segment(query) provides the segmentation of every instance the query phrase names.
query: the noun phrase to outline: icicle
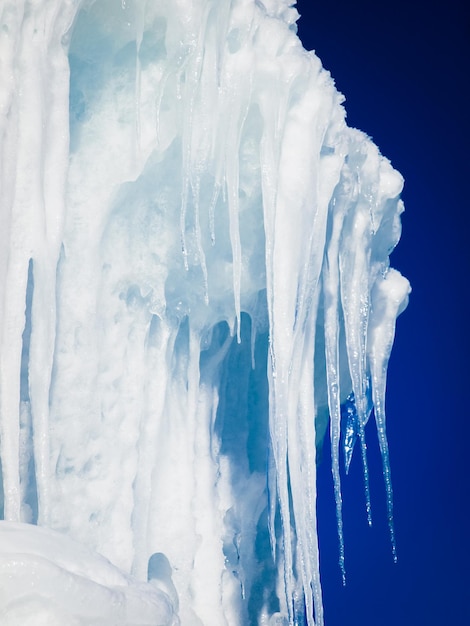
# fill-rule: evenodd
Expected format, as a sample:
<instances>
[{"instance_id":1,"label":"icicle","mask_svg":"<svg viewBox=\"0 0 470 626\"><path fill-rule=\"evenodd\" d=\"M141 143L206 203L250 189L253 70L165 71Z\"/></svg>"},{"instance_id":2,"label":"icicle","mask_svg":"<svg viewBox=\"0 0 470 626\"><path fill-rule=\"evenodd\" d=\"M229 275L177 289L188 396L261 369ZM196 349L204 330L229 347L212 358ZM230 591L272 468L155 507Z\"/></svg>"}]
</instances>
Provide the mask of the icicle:
<instances>
[{"instance_id":1,"label":"icicle","mask_svg":"<svg viewBox=\"0 0 470 626\"><path fill-rule=\"evenodd\" d=\"M353 392L351 392L341 407L341 417L344 427L343 447L345 472L348 474L356 441L357 441L359 428L358 423L358 417Z\"/></svg>"},{"instance_id":2,"label":"icicle","mask_svg":"<svg viewBox=\"0 0 470 626\"><path fill-rule=\"evenodd\" d=\"M346 342L351 380L358 416L358 436L360 441L363 470L367 518L370 526L372 519L365 428L368 419L366 393L367 380L366 375L366 337L370 303L369 298L369 258L370 217L369 208L360 195L354 201L345 225L345 231L343 236L347 243L342 249L340 255L341 299L345 320ZM362 163L358 157L358 164L349 162L351 168L360 180ZM360 152L361 144L357 153L362 156ZM362 150L368 150L365 145Z\"/></svg>"},{"instance_id":3,"label":"icicle","mask_svg":"<svg viewBox=\"0 0 470 626\"><path fill-rule=\"evenodd\" d=\"M227 69L225 101L229 108L225 158L225 175L227 188L229 219L229 228L232 253L233 273L233 286L235 313L237 321L237 340L240 344L241 288L242 256L239 217L240 208L239 201L239 160L240 140L242 132L248 113L251 95L251 69L249 65L251 59L250 55L242 55L234 67ZM237 107L232 105L238 97Z\"/></svg>"},{"instance_id":4,"label":"icicle","mask_svg":"<svg viewBox=\"0 0 470 626\"><path fill-rule=\"evenodd\" d=\"M55 264L37 260L33 264L34 287L32 305L32 325L29 370L29 383L31 400L32 422L34 437L34 457L38 504L38 522L46 526L50 521L50 473L49 402L55 340ZM44 311L48 311L49 315L44 315Z\"/></svg>"},{"instance_id":5,"label":"icicle","mask_svg":"<svg viewBox=\"0 0 470 626\"><path fill-rule=\"evenodd\" d=\"M2 464L4 503L4 520L20 521L21 517L20 484L19 461L19 428L20 382L22 337L25 321L24 313L25 305L23 298L26 292L27 276L27 259L24 264L19 264L19 259L15 259L18 255L12 250L9 267L9 272L3 292L2 313L3 331L1 336L0 361L0 413L1 417L0 448ZM22 265L22 271L18 271Z\"/></svg>"},{"instance_id":6,"label":"icicle","mask_svg":"<svg viewBox=\"0 0 470 626\"><path fill-rule=\"evenodd\" d=\"M11 76L22 86L21 92L6 91L9 102L9 117L13 122L4 137L4 144L16 173L11 178L16 186L15 193L5 178L6 169L2 174L3 215L10 221L9 236L13 245L10 255L4 293L8 306L3 319L4 328L10 337L7 342L21 341L21 326L24 322L25 275L21 267L27 267L30 256L37 257L37 267L47 268L47 286L42 283L49 295L39 295L43 309L41 313L44 350L41 350L41 390L30 389L33 412L34 445L39 457L35 461L38 474L38 486L44 487L43 475L48 472L40 461L49 455L39 454L47 444L47 429L38 428L37 414L41 415L40 421L47 420L50 376L54 338L55 312L55 265L61 238L64 179L68 157L68 137L63 127L67 124L68 94L68 65L62 38L70 24L74 11L71 1L58 6L48 6L46 11L38 2L24 15L8 6L3 17L20 20L15 24L4 25L11 36L4 60L9 60ZM10 427L2 438L2 446L7 445L9 451L3 460L6 485L5 513L12 519L19 516L19 503L15 499L11 463L7 460L17 450L17 433L7 434L13 425L18 409L4 408L10 416ZM30 386L35 387L35 360L37 334L34 327L31 338ZM13 344L9 346L4 344L3 353L5 349L13 360L8 367L8 376L19 376ZM19 399L13 400L17 385L11 381L8 385L8 395L3 388L2 395L6 403L8 398L19 407ZM19 42L14 39L14 32L21 24L22 34ZM13 326L9 318L12 313L18 319ZM39 297L35 291L33 298L33 310ZM49 89L44 89L44 81L48 81ZM17 54L14 64L12 54Z\"/></svg>"},{"instance_id":7,"label":"icicle","mask_svg":"<svg viewBox=\"0 0 470 626\"><path fill-rule=\"evenodd\" d=\"M325 265L323 270L324 312L325 351L328 394L328 403L330 414L330 429L332 470L334 486L337 526L339 545L339 563L344 585L346 579L344 545L342 511L342 500L339 461L340 428L341 420L341 395L339 352L339 297L339 266L338 259L340 238L345 214L348 208L349 194L345 193L346 197L336 196L332 200L331 231L325 257Z\"/></svg>"},{"instance_id":8,"label":"icicle","mask_svg":"<svg viewBox=\"0 0 470 626\"><path fill-rule=\"evenodd\" d=\"M397 561L396 545L393 520L393 495L390 464L386 430L385 395L387 368L395 333L395 321L398 315L406 306L410 289L409 282L393 269L389 269L383 279L378 278L371 296L373 303L369 325L368 350L372 381L372 391L379 443L382 458L387 500L387 513L393 556Z\"/></svg>"},{"instance_id":9,"label":"icicle","mask_svg":"<svg viewBox=\"0 0 470 626\"><path fill-rule=\"evenodd\" d=\"M138 452L139 456L139 468L133 485L135 505L133 519L133 531L136 538L135 545L136 554L133 565L133 573L140 578L144 577L146 573L148 555L150 551L148 547L148 539L152 523L151 506L153 487L153 475L156 470L155 450L158 449L158 439L162 432L164 415L165 400L167 392L169 373L167 364L176 334L174 330L167 324L154 316L149 321L146 342L146 367L150 375L148 384L145 389L144 408L139 428Z\"/></svg>"},{"instance_id":10,"label":"icicle","mask_svg":"<svg viewBox=\"0 0 470 626\"><path fill-rule=\"evenodd\" d=\"M315 341L315 323L313 319L304 338L304 352L292 370L292 380L299 380L299 392L291 387L290 394L291 400L297 396L295 400L296 407L291 406L291 426L289 434L289 451L288 449L290 482L297 541L295 559L300 570L300 584L296 594L300 596L305 604L308 626L323 626L323 611L319 567L319 553L316 520L316 468L315 423L312 417L314 410L314 400L310 383L314 378L314 366L313 353ZM318 294L311 308L316 312L318 303ZM303 614L303 605L299 612Z\"/></svg>"}]
</instances>

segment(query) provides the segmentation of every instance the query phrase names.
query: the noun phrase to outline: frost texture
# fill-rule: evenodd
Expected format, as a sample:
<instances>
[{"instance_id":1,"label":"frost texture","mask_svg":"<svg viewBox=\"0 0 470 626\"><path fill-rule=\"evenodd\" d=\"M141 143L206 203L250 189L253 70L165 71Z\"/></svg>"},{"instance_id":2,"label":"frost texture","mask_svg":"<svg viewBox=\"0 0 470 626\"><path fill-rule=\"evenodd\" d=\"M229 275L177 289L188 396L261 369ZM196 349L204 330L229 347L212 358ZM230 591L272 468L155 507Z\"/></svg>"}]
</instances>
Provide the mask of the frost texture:
<instances>
[{"instance_id":1,"label":"frost texture","mask_svg":"<svg viewBox=\"0 0 470 626\"><path fill-rule=\"evenodd\" d=\"M406 305L409 283L389 266L388 256L399 239L402 179L364 133L346 127L341 97L315 54L304 51L295 33L296 11L288 0L89 0L4 0L0 7L0 185L0 420L3 518L12 522L30 522L52 530L9 524L0 526L0 538L17 531L13 544L0 543L0 578L5 568L17 577L8 594L0 594L0 611L12 624L29 623L20 585L24 569L40 573L42 588L31 601L30 615L45 615L43 623L180 623L187 625L323 624L316 524L316 453L330 424L341 565L344 572L339 461L341 414L346 423L345 458L348 464L356 438L360 442L368 490L364 428L373 407L381 446L393 544L392 493L385 427L385 379L397 315ZM62 533L108 559L122 571L97 582L98 554L80 577L82 603L59 603L56 618L46 613L76 574L77 547L64 550ZM45 532L50 533L44 554L34 550ZM20 560L3 545L26 546ZM79 616L84 602L96 616ZM113 585L129 586L130 592L115 591ZM115 603L128 607L113 615Z\"/></svg>"}]
</instances>

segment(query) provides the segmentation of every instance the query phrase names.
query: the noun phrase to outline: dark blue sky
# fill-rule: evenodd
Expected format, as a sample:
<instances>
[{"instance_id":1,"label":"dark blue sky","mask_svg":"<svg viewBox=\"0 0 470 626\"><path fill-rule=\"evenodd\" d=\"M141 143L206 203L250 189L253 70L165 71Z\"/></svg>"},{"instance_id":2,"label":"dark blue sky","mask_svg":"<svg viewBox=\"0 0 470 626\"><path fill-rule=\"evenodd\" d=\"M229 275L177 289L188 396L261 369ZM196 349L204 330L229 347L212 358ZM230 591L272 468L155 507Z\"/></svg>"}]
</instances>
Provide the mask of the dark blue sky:
<instances>
[{"instance_id":1,"label":"dark blue sky","mask_svg":"<svg viewBox=\"0 0 470 626\"><path fill-rule=\"evenodd\" d=\"M462 2L342 0L299 0L299 34L306 48L315 50L345 96L348 123L368 133L405 178L403 229L402 239L391 258L392 264L410 279L413 288L408 309L398 320L395 344L390 363L387 396L388 427L395 501L395 520L399 560L396 566L392 561L386 525L385 498L374 424L368 424L368 437L374 526L367 528L359 457L354 459L350 476L343 482L347 585L343 589L337 564L337 544L330 469L325 462L320 471L319 517L326 626L469 626L470 617L469 485L470 441L469 388L469 248L468 189L470 178L469 104L470 24Z\"/></svg>"}]
</instances>

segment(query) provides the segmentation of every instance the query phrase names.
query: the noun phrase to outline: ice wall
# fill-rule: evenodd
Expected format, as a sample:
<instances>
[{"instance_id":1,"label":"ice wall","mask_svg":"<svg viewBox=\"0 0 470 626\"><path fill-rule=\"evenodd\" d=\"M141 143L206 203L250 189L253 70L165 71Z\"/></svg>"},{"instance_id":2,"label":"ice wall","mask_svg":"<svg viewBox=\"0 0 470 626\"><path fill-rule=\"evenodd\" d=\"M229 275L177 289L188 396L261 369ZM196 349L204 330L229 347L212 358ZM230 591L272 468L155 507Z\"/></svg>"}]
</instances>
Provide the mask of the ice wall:
<instances>
[{"instance_id":1,"label":"ice wall","mask_svg":"<svg viewBox=\"0 0 470 626\"><path fill-rule=\"evenodd\" d=\"M2 0L0 7L0 239L0 445L3 519L53 528L98 552L138 581L165 570L166 592L183 625L323 623L316 525L316 451L330 425L341 566L344 571L339 463L341 419L345 461L349 463L355 440L359 439L368 490L364 428L373 407L382 453L393 544L392 495L385 428L385 378L397 315L406 305L409 283L389 266L388 256L399 239L402 179L364 133L346 127L342 98L316 56L304 50L295 33L296 11L288 0L88 0Z\"/></svg>"}]
</instances>

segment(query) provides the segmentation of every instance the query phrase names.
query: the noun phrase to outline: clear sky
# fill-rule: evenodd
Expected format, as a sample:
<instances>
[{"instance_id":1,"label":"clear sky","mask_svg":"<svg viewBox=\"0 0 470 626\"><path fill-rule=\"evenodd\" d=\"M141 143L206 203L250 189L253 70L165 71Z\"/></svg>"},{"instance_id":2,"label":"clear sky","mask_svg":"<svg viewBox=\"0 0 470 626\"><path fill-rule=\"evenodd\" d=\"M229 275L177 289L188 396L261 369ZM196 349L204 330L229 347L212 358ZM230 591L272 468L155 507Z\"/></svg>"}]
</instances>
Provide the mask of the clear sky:
<instances>
[{"instance_id":1,"label":"clear sky","mask_svg":"<svg viewBox=\"0 0 470 626\"><path fill-rule=\"evenodd\" d=\"M429 2L406 0L299 0L299 34L306 49L314 49L346 98L347 123L368 133L405 178L403 229L402 239L391 258L391 264L410 279L413 290L408 308L398 320L395 344L390 364L387 397L388 428L395 501L395 519L399 561L393 564L387 534L384 490L374 424L369 424L367 430L372 478L373 529L366 524L360 461L357 454L349 477L343 482L347 586L342 588L337 559L337 545L330 468L325 461L320 470L319 518L326 626L468 626L470 622L469 475L470 452L469 377L469 219L468 190L470 178L469 107L470 24L463 1Z\"/></svg>"}]
</instances>

